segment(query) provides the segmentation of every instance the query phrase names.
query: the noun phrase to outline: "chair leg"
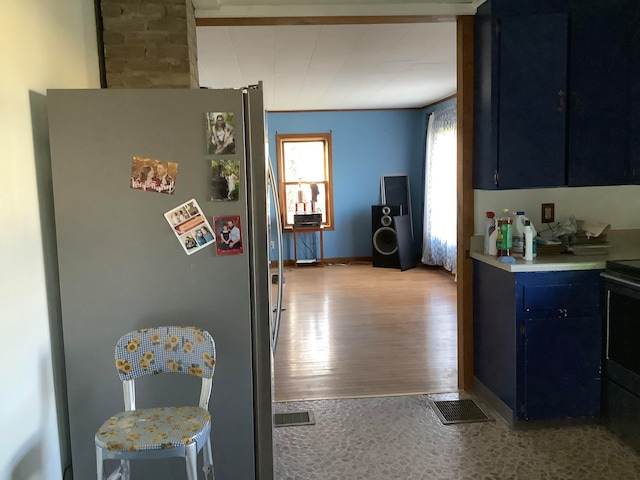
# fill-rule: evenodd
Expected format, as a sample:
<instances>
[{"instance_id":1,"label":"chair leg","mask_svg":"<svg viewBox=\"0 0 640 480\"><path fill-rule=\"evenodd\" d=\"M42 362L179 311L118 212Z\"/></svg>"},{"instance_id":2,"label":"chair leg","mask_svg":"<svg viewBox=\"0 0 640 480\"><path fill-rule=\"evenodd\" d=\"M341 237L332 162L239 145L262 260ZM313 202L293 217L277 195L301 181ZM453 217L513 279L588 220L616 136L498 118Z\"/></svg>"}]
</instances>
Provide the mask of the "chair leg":
<instances>
[{"instance_id":1,"label":"chair leg","mask_svg":"<svg viewBox=\"0 0 640 480\"><path fill-rule=\"evenodd\" d=\"M185 453L186 451L185 460L186 464L187 476L188 480L197 480L197 452L196 443L194 442L185 446Z\"/></svg>"},{"instance_id":2,"label":"chair leg","mask_svg":"<svg viewBox=\"0 0 640 480\"><path fill-rule=\"evenodd\" d=\"M204 465L203 470L205 474L205 480L215 480L215 476L214 472L212 454L211 444L211 440L212 439L208 438L204 446L203 453Z\"/></svg>"},{"instance_id":3,"label":"chair leg","mask_svg":"<svg viewBox=\"0 0 640 480\"><path fill-rule=\"evenodd\" d=\"M130 465L129 460L121 460L121 480L130 480Z\"/></svg>"},{"instance_id":4,"label":"chair leg","mask_svg":"<svg viewBox=\"0 0 640 480\"><path fill-rule=\"evenodd\" d=\"M96 446L96 454L97 476L97 480L106 480L106 478L104 468L104 463L103 459L102 450L100 447Z\"/></svg>"}]
</instances>

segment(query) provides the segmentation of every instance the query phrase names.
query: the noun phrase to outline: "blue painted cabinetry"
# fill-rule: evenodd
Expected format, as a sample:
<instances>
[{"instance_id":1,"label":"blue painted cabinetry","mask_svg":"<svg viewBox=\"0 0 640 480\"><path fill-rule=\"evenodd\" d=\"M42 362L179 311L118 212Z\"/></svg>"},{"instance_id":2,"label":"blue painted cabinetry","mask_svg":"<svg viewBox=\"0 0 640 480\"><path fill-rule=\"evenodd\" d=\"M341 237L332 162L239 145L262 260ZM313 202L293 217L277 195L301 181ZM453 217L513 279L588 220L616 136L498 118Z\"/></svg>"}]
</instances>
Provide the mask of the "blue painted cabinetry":
<instances>
[{"instance_id":1,"label":"blue painted cabinetry","mask_svg":"<svg viewBox=\"0 0 640 480\"><path fill-rule=\"evenodd\" d=\"M602 318L600 312L600 270L583 271L510 273L474 259L474 375L510 412L509 421L556 419L570 417L588 417L600 415L600 363Z\"/></svg>"},{"instance_id":2,"label":"blue painted cabinetry","mask_svg":"<svg viewBox=\"0 0 640 480\"><path fill-rule=\"evenodd\" d=\"M630 80L629 84L630 110L630 170L633 184L640 184L640 3L637 4L629 17L631 34L631 40L630 53L631 57Z\"/></svg>"},{"instance_id":3,"label":"blue painted cabinetry","mask_svg":"<svg viewBox=\"0 0 640 480\"><path fill-rule=\"evenodd\" d=\"M632 154L634 140L636 151L640 151L632 131L631 97L638 96L638 86L633 84L632 57L637 50L630 47L634 31L631 14L637 8L632 0L565 0L539 2L490 0L479 7L475 22L475 54L474 187L482 189L503 189L566 186L633 184L633 168L629 159L635 157L637 180L640 180L640 159ZM640 123L640 114L635 110L635 124Z\"/></svg>"},{"instance_id":4,"label":"blue painted cabinetry","mask_svg":"<svg viewBox=\"0 0 640 480\"><path fill-rule=\"evenodd\" d=\"M630 133L628 93L632 52L630 48L631 34L629 19L631 0L573 0L570 7L571 31L570 39L571 55L569 74L570 83L568 143L568 186L599 185L616 185L632 183L628 166Z\"/></svg>"}]
</instances>

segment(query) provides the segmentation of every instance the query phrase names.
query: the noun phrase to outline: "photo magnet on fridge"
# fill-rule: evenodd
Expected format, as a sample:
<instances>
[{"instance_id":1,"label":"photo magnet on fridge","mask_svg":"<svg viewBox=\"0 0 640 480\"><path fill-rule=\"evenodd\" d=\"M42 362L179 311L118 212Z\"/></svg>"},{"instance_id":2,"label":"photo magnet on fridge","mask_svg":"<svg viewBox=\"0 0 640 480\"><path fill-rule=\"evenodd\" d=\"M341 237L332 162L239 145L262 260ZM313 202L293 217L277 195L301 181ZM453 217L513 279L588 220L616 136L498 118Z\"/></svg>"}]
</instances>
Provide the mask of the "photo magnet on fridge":
<instances>
[{"instance_id":1,"label":"photo magnet on fridge","mask_svg":"<svg viewBox=\"0 0 640 480\"><path fill-rule=\"evenodd\" d=\"M208 154L236 154L234 127L234 113L230 112L214 112L205 114L206 120L207 148Z\"/></svg>"},{"instance_id":2,"label":"photo magnet on fridge","mask_svg":"<svg viewBox=\"0 0 640 480\"><path fill-rule=\"evenodd\" d=\"M175 189L175 182L177 177L178 163L158 160L144 157L134 156L131 169L130 186L133 189L168 194L173 194Z\"/></svg>"},{"instance_id":3,"label":"photo magnet on fridge","mask_svg":"<svg viewBox=\"0 0 640 480\"><path fill-rule=\"evenodd\" d=\"M240 223L240 216L227 216L223 217L214 217L214 224L216 231L216 235L217 239L216 248L217 255L235 255L243 253L241 226Z\"/></svg>"},{"instance_id":4,"label":"photo magnet on fridge","mask_svg":"<svg viewBox=\"0 0 640 480\"><path fill-rule=\"evenodd\" d=\"M238 160L211 160L211 201L237 201L239 197L240 163Z\"/></svg>"},{"instance_id":5,"label":"photo magnet on fridge","mask_svg":"<svg viewBox=\"0 0 640 480\"><path fill-rule=\"evenodd\" d=\"M212 229L195 199L191 199L185 203L163 214L171 226L175 234L187 255L190 255L206 247L215 243L215 237Z\"/></svg>"}]
</instances>

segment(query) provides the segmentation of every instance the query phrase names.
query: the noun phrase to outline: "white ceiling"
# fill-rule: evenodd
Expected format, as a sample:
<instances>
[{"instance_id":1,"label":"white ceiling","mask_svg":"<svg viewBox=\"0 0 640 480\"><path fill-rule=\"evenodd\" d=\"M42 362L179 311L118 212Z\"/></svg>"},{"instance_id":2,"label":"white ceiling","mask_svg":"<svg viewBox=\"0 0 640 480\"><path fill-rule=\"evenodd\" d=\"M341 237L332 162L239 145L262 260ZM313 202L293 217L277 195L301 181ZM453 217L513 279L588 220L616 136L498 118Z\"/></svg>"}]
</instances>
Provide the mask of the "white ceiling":
<instances>
[{"instance_id":1,"label":"white ceiling","mask_svg":"<svg viewBox=\"0 0 640 480\"><path fill-rule=\"evenodd\" d=\"M271 111L363 109L421 107L456 93L456 28L454 20L429 23L334 25L201 26L197 27L199 77L201 86L213 88L235 88L263 81L265 86L266 108ZM293 16L354 16L384 15L390 6L403 12L395 14L451 16L461 13L461 8L475 12L479 0L422 0L395 0L391 2L383 0L324 0L320 3L314 0L194 0L197 18ZM290 13L282 16L282 7Z\"/></svg>"}]
</instances>

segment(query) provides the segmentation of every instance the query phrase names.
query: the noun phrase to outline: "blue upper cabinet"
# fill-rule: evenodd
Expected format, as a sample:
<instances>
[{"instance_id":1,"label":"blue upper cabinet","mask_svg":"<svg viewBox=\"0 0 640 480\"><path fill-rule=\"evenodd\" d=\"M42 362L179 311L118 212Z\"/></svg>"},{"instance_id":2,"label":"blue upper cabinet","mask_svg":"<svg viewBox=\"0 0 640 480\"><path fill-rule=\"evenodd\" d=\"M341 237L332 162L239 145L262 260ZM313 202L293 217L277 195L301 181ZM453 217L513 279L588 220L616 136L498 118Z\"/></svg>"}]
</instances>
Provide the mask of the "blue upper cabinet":
<instances>
[{"instance_id":1,"label":"blue upper cabinet","mask_svg":"<svg viewBox=\"0 0 640 480\"><path fill-rule=\"evenodd\" d=\"M532 2L521 2L517 5L511 2L489 1L479 7L475 20L474 107L474 187L481 189L505 189L558 186L566 184L565 152L567 119L566 114L568 31L566 13L557 12L563 2L539 2L531 9ZM518 10L523 15L513 15Z\"/></svg>"},{"instance_id":2,"label":"blue upper cabinet","mask_svg":"<svg viewBox=\"0 0 640 480\"><path fill-rule=\"evenodd\" d=\"M561 186L565 184L565 167L567 72L567 14L548 14L505 17L500 18L499 29L500 48L499 81L498 181L498 186L504 189Z\"/></svg>"},{"instance_id":3,"label":"blue upper cabinet","mask_svg":"<svg viewBox=\"0 0 640 480\"><path fill-rule=\"evenodd\" d=\"M571 56L569 76L571 84L570 107L569 111L568 180L569 186L602 185L616 185L629 183L629 169L627 164L630 135L628 90L630 69L630 33L628 21L630 0L574 0L571 6Z\"/></svg>"},{"instance_id":4,"label":"blue upper cabinet","mask_svg":"<svg viewBox=\"0 0 640 480\"><path fill-rule=\"evenodd\" d=\"M635 9L629 17L631 34L631 38L629 50L629 54L631 58L631 63L629 79L630 115L630 172L633 184L640 184L640 4L636 4Z\"/></svg>"},{"instance_id":5,"label":"blue upper cabinet","mask_svg":"<svg viewBox=\"0 0 640 480\"><path fill-rule=\"evenodd\" d=\"M474 187L481 189L507 189L566 186L609 185L640 183L640 95L639 26L640 8L636 0L540 0L490 0L479 7L475 22Z\"/></svg>"}]
</instances>

